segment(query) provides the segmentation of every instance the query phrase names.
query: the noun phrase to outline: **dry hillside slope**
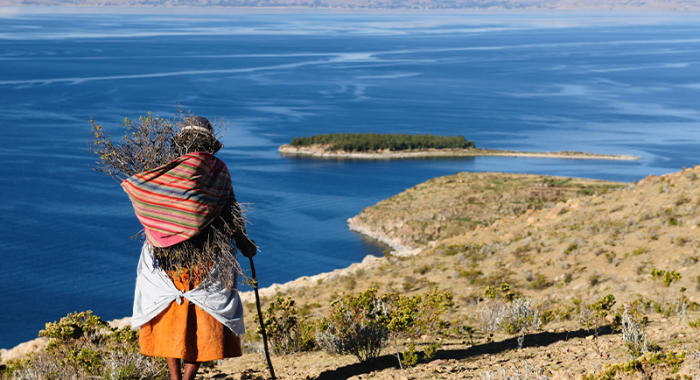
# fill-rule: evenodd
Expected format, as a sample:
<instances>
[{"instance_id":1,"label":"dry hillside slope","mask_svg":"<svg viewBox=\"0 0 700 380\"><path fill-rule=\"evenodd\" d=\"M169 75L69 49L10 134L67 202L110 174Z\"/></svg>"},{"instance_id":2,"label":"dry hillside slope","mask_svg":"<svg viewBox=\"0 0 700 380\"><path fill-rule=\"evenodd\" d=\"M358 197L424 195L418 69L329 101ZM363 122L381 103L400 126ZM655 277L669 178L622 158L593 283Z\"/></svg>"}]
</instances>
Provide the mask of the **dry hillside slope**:
<instances>
[{"instance_id":1,"label":"dry hillside slope","mask_svg":"<svg viewBox=\"0 0 700 380\"><path fill-rule=\"evenodd\" d=\"M474 229L478 226L485 227L506 216L520 215L529 210L539 210L579 195L590 195L603 193L626 185L620 183L581 179L535 175L492 173L465 173L435 178L415 186L365 209L359 214L349 220L350 228L362 228L371 234L392 242L397 246L413 249L423 247L429 243L462 234Z\"/></svg>"},{"instance_id":2,"label":"dry hillside slope","mask_svg":"<svg viewBox=\"0 0 700 380\"><path fill-rule=\"evenodd\" d=\"M307 286L290 288L280 294L294 299L302 315L311 320L324 316L332 300L342 293L357 293L372 287L407 295L425 292L436 286L454 293L454 305L445 317L453 324L447 334L426 334L413 341L419 351L438 341L440 349L432 362L422 355L417 366L400 370L394 357L395 346L387 347L380 358L360 365L352 356L335 356L318 351L273 357L282 378L363 378L460 379L553 378L635 379L660 378L700 379L700 241L697 230L700 225L700 166L664 176L646 178L635 185L614 189L611 184L588 184L594 191L559 190L557 199L548 199L539 206L521 200L542 178L496 174L464 174L432 180L409 190L382 205L364 223L379 229L386 217L386 235L419 248L421 253L411 257L388 256L363 269ZM210 375L244 373L251 378L265 374L263 363L256 354L247 354L242 360L223 361ZM609 330L616 316L628 315L644 345L636 355L631 348L630 334ZM552 184L573 186L578 180L551 179ZM463 211L471 223L451 224ZM474 208L469 196L483 197L481 207ZM410 340L395 341L399 350L405 350ZM466 184L459 196L447 189ZM519 312L524 318L512 322ZM392 209L399 202L406 208ZM418 222L424 229L411 227ZM522 186L511 186L517 180Z\"/></svg>"}]
</instances>

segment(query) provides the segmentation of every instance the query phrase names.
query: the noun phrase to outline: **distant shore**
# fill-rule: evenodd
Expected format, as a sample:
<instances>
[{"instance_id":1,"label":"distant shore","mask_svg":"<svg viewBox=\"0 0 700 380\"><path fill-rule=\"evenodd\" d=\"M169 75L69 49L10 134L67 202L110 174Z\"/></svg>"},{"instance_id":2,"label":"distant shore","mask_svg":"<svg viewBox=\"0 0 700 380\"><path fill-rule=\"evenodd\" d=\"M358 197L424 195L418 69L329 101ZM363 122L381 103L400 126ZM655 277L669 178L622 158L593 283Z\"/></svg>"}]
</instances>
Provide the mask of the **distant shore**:
<instances>
[{"instance_id":1,"label":"distant shore","mask_svg":"<svg viewBox=\"0 0 700 380\"><path fill-rule=\"evenodd\" d=\"M513 157L546 158L603 160L617 160L626 161L639 160L638 156L622 154L603 154L565 151L553 152L525 152L505 150L496 150L475 148L471 149L437 149L402 151L349 152L341 151L330 151L319 145L296 147L284 143L278 149L281 155L325 159L346 159L379 160L423 158L449 158L491 156Z\"/></svg>"}]
</instances>

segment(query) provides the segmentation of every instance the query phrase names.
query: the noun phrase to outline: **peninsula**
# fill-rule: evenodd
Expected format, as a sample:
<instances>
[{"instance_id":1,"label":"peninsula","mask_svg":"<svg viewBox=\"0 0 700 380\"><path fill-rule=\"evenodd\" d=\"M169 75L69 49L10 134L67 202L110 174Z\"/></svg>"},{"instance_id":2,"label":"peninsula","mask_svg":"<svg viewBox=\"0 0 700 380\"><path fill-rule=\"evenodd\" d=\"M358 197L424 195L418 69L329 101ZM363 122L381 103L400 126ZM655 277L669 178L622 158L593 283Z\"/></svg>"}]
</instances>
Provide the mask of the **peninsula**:
<instances>
[{"instance_id":1,"label":"peninsula","mask_svg":"<svg viewBox=\"0 0 700 380\"><path fill-rule=\"evenodd\" d=\"M638 160L638 156L623 154L603 154L569 151L547 152L530 152L477 148L474 143L460 136L413 135L409 134L371 134L337 133L335 134L324 134L307 137L294 138L289 144L282 145L278 149L281 155L325 159L355 159L378 160L440 157L447 158L489 156L577 159L614 160Z\"/></svg>"}]
</instances>

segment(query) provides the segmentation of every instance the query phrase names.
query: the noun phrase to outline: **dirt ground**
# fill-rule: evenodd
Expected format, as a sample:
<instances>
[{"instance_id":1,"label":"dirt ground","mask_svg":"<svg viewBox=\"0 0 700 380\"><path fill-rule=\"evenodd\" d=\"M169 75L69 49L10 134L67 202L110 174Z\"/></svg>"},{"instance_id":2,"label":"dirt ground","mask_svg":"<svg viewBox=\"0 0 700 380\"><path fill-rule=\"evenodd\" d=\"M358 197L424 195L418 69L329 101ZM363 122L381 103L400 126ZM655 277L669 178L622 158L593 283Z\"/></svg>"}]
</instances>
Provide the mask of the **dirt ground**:
<instances>
[{"instance_id":1,"label":"dirt ground","mask_svg":"<svg viewBox=\"0 0 700 380\"><path fill-rule=\"evenodd\" d=\"M491 342L477 341L472 345L467 342L447 339L442 342L441 348L434 359L428 361L424 359L415 367L400 369L396 358L388 348L383 355L367 363L361 364L354 357L332 355L322 352L301 353L271 357L279 379L380 379L384 380L395 379L579 379L584 375L600 372L609 364L628 362L632 358L623 345L621 335L604 328L598 331L598 337L593 330L559 328L526 335L522 349L518 347L517 337L499 336ZM662 346L670 346L688 353L682 367L674 376L688 376L692 379L700 379L700 333L690 334L685 323L678 318L670 318L651 322L647 330L650 339ZM247 353L243 357L223 360L214 368L208 369L202 376L207 379L269 379L264 356L256 353ZM673 374L663 368L658 368L647 375L636 373L624 378L635 379L663 379ZM417 351L423 346L418 342Z\"/></svg>"}]
</instances>

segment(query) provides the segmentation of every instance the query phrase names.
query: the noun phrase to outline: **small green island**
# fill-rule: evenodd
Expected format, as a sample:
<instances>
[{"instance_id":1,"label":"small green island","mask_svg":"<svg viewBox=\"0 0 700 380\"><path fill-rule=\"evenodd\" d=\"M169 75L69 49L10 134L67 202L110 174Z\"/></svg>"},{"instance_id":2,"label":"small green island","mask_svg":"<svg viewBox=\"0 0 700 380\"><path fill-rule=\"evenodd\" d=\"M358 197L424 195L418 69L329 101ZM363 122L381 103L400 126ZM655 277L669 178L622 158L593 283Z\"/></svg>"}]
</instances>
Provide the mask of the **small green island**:
<instances>
[{"instance_id":1,"label":"small green island","mask_svg":"<svg viewBox=\"0 0 700 380\"><path fill-rule=\"evenodd\" d=\"M622 154L604 154L568 151L546 152L527 152L508 150L500 150L477 148L474 142L467 139L463 136L444 136L425 134L388 134L366 133L333 133L294 138L290 143L278 147L281 155L325 159L402 159L436 157L452 158L457 157L497 156L544 158L586 159L611 160L638 160L638 156Z\"/></svg>"}]
</instances>

